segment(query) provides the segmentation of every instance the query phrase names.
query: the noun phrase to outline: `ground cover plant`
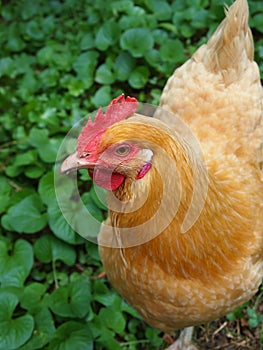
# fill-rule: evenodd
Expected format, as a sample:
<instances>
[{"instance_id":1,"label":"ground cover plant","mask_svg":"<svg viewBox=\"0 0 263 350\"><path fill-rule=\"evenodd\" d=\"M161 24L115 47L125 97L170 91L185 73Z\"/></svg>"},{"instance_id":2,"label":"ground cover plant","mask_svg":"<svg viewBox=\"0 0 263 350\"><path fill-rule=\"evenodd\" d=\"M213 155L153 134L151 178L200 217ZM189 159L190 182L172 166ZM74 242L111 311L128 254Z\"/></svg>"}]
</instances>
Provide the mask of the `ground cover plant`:
<instances>
[{"instance_id":1,"label":"ground cover plant","mask_svg":"<svg viewBox=\"0 0 263 350\"><path fill-rule=\"evenodd\" d=\"M122 92L135 97L142 102L157 104L164 84L175 67L183 63L210 35L223 17L224 0L118 0L114 1L68 0L1 0L0 5L0 212L1 219L0 236L0 350L33 350L37 349L64 350L75 348L79 350L104 349L164 349L166 345L162 333L147 326L135 311L117 295L103 276L97 246L76 234L63 218L55 196L53 172L58 149L64 137L73 124L102 105L107 105L111 99ZM205 349L263 349L263 306L261 289L254 299L225 318L197 328L195 332L195 341ZM251 25L255 40L255 57L263 74L263 16L262 1L250 1ZM101 203L87 174L83 171L78 182L83 190L83 199L94 216L101 222L106 216L106 206Z\"/></svg>"}]
</instances>

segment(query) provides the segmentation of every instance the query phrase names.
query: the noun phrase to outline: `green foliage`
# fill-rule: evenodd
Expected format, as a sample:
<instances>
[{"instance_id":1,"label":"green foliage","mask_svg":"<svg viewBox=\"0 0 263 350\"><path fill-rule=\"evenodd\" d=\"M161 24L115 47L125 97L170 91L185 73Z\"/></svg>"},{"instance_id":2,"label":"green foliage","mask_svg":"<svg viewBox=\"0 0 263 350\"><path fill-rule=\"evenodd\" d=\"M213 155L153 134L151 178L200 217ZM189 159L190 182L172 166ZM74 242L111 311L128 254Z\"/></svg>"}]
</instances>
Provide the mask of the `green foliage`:
<instances>
[{"instance_id":1,"label":"green foliage","mask_svg":"<svg viewBox=\"0 0 263 350\"><path fill-rule=\"evenodd\" d=\"M32 316L28 314L23 316L18 317L14 317L14 311L19 302L18 297L12 294L6 293L4 292L0 294L1 311L0 309L0 328L1 334L0 339L1 349L5 350L12 349L16 349L30 338L34 328L34 321Z\"/></svg>"},{"instance_id":2,"label":"green foliage","mask_svg":"<svg viewBox=\"0 0 263 350\"><path fill-rule=\"evenodd\" d=\"M140 101L157 104L165 82L174 69L185 61L209 36L223 17L223 0L173 0L115 0L110 2L85 0L56 0L48 1L12 0L2 1L0 9L0 124L0 213L1 217L0 242L0 350L71 349L155 349L164 347L160 332L147 327L136 312L128 305L108 286L106 281L93 279L102 269L96 245L86 241L73 230L62 215L56 197L54 186L54 165L61 142L71 126L96 108L107 105L112 98L124 92L128 95L138 97ZM84 223L80 218L86 208L99 223L106 218L105 192L93 186L87 173L82 171L78 180L82 190L83 207L80 201L73 201L74 208L65 201L64 213L70 215L76 226L81 225L88 230L87 234L94 238L100 228L85 216ZM256 59L261 63L263 58L262 21L263 13L261 3L254 0L251 4L251 24L255 38ZM251 328L262 323L262 317L252 308L247 307L242 313L246 312ZM57 188L63 200L63 188L73 192L72 184L64 179ZM239 318L237 311L231 317Z\"/></svg>"},{"instance_id":3,"label":"green foliage","mask_svg":"<svg viewBox=\"0 0 263 350\"><path fill-rule=\"evenodd\" d=\"M28 196L9 208L7 214L3 217L3 221L2 221L4 228L20 233L34 233L42 230L46 226L47 222L47 215L42 213L44 209L43 205L40 200L39 196L37 194L33 194Z\"/></svg>"},{"instance_id":4,"label":"green foliage","mask_svg":"<svg viewBox=\"0 0 263 350\"><path fill-rule=\"evenodd\" d=\"M76 347L81 350L93 350L93 338L91 333L86 325L73 321L68 321L60 326L56 331L53 338L50 343L48 350L70 350Z\"/></svg>"},{"instance_id":5,"label":"green foliage","mask_svg":"<svg viewBox=\"0 0 263 350\"><path fill-rule=\"evenodd\" d=\"M88 280L80 280L73 281L66 285L55 290L52 294L50 300L50 307L53 312L57 315L67 318L82 318L88 314L89 308L91 300L90 289L90 285Z\"/></svg>"},{"instance_id":6,"label":"green foliage","mask_svg":"<svg viewBox=\"0 0 263 350\"><path fill-rule=\"evenodd\" d=\"M263 293L263 291L261 291L258 295L253 307L250 307L248 302L247 304L242 307L240 307L235 310L227 315L227 319L231 321L235 320L236 319L240 319L245 317L248 319L248 323L249 327L254 328L259 326L259 324L262 324L262 329L263 327L263 316L262 314L258 312L257 308L261 301ZM245 312L244 310L244 306L246 306Z\"/></svg>"}]
</instances>

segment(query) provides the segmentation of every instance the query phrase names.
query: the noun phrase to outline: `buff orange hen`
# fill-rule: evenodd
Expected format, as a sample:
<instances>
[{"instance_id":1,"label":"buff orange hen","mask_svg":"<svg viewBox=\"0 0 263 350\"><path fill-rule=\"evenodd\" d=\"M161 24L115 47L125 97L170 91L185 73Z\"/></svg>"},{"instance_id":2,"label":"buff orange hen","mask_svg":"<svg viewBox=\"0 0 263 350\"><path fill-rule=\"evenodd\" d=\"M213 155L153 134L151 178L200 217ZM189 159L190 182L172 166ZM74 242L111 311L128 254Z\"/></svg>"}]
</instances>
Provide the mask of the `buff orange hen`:
<instances>
[{"instance_id":1,"label":"buff orange hen","mask_svg":"<svg viewBox=\"0 0 263 350\"><path fill-rule=\"evenodd\" d=\"M263 175L262 168L263 150L262 89L257 65L253 60L253 40L248 24L248 6L246 0L237 0L226 13L226 17L206 45L201 46L194 55L170 77L161 96L160 107L152 118L136 113L138 106L136 99L122 96L112 101L105 114L100 109L94 122L89 121L80 134L76 152L64 161L61 170L65 172L79 168L88 168L96 183L108 190L109 216L100 233L100 253L107 276L116 289L142 316L147 323L165 332L171 333L175 330L211 321L224 315L251 298L257 291L263 277ZM194 348L189 344L183 344L179 339L171 348ZM201 154L196 138L203 150Z\"/></svg>"}]
</instances>

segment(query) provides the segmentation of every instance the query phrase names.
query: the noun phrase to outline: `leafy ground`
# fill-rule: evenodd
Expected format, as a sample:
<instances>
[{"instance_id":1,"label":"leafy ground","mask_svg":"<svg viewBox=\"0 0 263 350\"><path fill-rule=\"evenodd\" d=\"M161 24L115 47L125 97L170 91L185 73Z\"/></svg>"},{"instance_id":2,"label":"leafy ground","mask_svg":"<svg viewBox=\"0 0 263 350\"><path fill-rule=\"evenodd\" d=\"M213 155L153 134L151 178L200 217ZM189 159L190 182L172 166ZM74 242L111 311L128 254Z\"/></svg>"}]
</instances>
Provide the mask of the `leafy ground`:
<instances>
[{"instance_id":1,"label":"leafy ground","mask_svg":"<svg viewBox=\"0 0 263 350\"><path fill-rule=\"evenodd\" d=\"M102 349L161 349L166 347L161 333L148 327L133 310L111 288L104 278L99 278L102 269L96 245L86 241L72 230L62 216L55 197L53 171L58 149L64 137L72 125L101 105L105 106L114 97L123 92L137 97L140 101L157 104L165 82L175 67L183 63L209 36L223 17L223 0L177 0L173 1L157 0L119 0L109 2L85 0L17 0L1 1L0 10L0 193L0 213L1 217L0 244L0 350L20 349L25 350L43 349L64 350L75 348L79 350ZM196 329L195 340L203 349L261 349L263 345L262 290L252 301L224 319ZM255 38L256 59L263 71L263 18L262 1L250 1L251 24ZM105 217L106 209L97 196L90 179L83 172L78 182L85 183L85 194L81 197L95 217L101 222ZM97 235L97 228L93 227L92 235Z\"/></svg>"}]
</instances>

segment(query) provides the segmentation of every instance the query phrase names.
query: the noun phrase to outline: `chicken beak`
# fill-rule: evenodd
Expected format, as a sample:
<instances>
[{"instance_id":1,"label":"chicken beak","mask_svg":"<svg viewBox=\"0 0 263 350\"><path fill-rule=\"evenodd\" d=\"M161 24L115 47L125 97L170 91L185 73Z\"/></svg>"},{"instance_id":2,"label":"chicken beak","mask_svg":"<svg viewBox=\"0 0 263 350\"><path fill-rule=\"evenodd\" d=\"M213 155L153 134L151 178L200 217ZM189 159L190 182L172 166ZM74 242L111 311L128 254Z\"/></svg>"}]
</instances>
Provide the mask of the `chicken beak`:
<instances>
[{"instance_id":1,"label":"chicken beak","mask_svg":"<svg viewBox=\"0 0 263 350\"><path fill-rule=\"evenodd\" d=\"M63 174L67 174L73 171L84 168L88 169L92 169L95 167L96 163L96 162L89 160L88 159L83 157L83 158L78 156L78 152L74 152L65 159L61 165L60 169L60 173Z\"/></svg>"}]
</instances>

